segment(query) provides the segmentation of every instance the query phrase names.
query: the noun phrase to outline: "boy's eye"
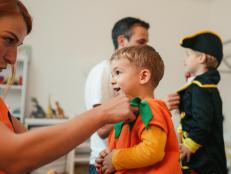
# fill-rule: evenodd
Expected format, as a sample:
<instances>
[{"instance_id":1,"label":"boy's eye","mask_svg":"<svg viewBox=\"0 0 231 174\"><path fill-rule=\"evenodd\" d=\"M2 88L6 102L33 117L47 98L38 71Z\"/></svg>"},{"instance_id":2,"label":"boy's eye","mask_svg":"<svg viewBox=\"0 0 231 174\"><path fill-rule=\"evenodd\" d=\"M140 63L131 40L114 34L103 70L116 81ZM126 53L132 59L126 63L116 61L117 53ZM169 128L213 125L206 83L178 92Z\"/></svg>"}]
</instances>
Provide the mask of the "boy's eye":
<instances>
[{"instance_id":1,"label":"boy's eye","mask_svg":"<svg viewBox=\"0 0 231 174\"><path fill-rule=\"evenodd\" d=\"M118 71L115 71L115 74L118 75L120 74L120 71L116 70Z\"/></svg>"}]
</instances>

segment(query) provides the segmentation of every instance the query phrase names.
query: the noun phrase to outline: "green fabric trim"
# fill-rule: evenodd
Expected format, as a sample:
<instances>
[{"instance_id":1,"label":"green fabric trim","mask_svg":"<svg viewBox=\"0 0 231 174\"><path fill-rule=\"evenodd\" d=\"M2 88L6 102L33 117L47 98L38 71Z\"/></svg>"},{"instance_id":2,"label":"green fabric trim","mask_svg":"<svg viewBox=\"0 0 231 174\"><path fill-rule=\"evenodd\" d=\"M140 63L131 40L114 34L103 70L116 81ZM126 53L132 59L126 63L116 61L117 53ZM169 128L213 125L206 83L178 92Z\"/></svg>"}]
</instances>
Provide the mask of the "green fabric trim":
<instances>
[{"instance_id":1,"label":"green fabric trim","mask_svg":"<svg viewBox=\"0 0 231 174\"><path fill-rule=\"evenodd\" d=\"M125 123L126 122L120 122L115 124L114 123L115 134L115 138L118 138L121 132L122 128Z\"/></svg>"},{"instance_id":2,"label":"green fabric trim","mask_svg":"<svg viewBox=\"0 0 231 174\"><path fill-rule=\"evenodd\" d=\"M137 97L133 98L130 102L130 105L133 107L138 107L139 109L139 110L141 117L143 124L144 122L145 127L148 127L149 122L152 118L153 117L152 112L149 105L147 101L145 100L142 101L139 97ZM120 122L115 124L114 123L115 134L115 138L118 138L121 132L123 125L127 123L123 122ZM129 123L131 130L133 126L135 121L133 122L131 122Z\"/></svg>"}]
</instances>

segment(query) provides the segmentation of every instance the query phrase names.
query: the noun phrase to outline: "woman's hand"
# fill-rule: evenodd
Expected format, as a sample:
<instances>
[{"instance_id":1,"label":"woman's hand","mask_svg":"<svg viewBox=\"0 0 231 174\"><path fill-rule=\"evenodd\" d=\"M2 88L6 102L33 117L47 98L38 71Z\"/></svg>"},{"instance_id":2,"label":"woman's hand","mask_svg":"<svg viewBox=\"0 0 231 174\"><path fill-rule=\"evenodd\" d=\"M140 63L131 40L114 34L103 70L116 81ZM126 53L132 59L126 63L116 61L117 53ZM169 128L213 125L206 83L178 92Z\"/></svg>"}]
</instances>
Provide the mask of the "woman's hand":
<instances>
[{"instance_id":1,"label":"woman's hand","mask_svg":"<svg viewBox=\"0 0 231 174\"><path fill-rule=\"evenodd\" d=\"M138 111L138 108L131 107L130 103L129 102L130 99L128 97L124 96L118 96L110 100L98 107L96 108L101 109L101 110L103 114L101 115L104 117L105 123L114 123L122 121L132 121L136 118L134 114L134 113Z\"/></svg>"}]
</instances>

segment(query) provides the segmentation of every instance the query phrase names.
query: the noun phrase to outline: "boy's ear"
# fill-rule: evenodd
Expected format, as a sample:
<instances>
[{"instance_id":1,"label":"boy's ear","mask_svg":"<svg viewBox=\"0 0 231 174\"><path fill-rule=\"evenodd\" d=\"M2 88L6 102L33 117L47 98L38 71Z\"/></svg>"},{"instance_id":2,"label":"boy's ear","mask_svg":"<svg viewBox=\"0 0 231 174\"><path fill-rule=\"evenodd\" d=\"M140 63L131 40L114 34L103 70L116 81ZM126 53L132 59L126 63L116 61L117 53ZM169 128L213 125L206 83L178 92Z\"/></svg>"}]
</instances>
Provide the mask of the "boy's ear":
<instances>
[{"instance_id":1,"label":"boy's ear","mask_svg":"<svg viewBox=\"0 0 231 174\"><path fill-rule=\"evenodd\" d=\"M202 64L206 62L207 57L205 53L201 53L199 56L199 62Z\"/></svg>"},{"instance_id":2,"label":"boy's ear","mask_svg":"<svg viewBox=\"0 0 231 174\"><path fill-rule=\"evenodd\" d=\"M151 78L151 74L150 70L146 69L144 69L140 71L140 75L139 78L140 84L143 84L141 85L148 83Z\"/></svg>"},{"instance_id":3,"label":"boy's ear","mask_svg":"<svg viewBox=\"0 0 231 174\"><path fill-rule=\"evenodd\" d=\"M127 40L124 35L120 35L120 37L119 35L117 39L118 45L119 48L124 47L126 46L127 42Z\"/></svg>"}]
</instances>

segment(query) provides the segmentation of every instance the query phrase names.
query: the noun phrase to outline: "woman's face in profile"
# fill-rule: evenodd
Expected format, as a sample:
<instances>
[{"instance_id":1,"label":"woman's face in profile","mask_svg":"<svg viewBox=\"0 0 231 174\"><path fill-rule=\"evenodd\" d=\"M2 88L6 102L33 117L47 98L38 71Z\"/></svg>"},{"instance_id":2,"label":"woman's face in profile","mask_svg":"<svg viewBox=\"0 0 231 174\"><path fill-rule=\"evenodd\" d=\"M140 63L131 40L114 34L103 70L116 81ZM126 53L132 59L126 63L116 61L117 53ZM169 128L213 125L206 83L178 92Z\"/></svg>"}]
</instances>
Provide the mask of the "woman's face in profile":
<instances>
[{"instance_id":1,"label":"woman's face in profile","mask_svg":"<svg viewBox=\"0 0 231 174\"><path fill-rule=\"evenodd\" d=\"M27 29L26 24L22 16L18 15L11 15L7 16L4 16L0 17L0 71L1 71L6 68L7 64L15 64L16 59L17 55L17 47L22 44L24 39L27 34Z\"/></svg>"}]
</instances>

